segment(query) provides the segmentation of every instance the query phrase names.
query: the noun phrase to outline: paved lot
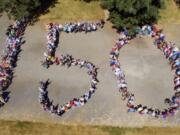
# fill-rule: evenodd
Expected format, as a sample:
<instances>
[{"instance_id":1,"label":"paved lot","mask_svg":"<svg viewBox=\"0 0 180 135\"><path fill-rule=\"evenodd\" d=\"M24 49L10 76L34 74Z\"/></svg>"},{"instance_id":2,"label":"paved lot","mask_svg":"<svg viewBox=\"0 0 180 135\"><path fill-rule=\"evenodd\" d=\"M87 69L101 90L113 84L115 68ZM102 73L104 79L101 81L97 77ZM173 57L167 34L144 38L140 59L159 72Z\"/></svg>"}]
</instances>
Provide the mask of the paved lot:
<instances>
[{"instance_id":1,"label":"paved lot","mask_svg":"<svg viewBox=\"0 0 180 135\"><path fill-rule=\"evenodd\" d=\"M50 78L52 82L49 88L50 97L57 103L61 104L73 98L83 94L89 86L89 79L85 70L72 67L68 69L64 67L54 66L47 70L40 65L40 62L43 58L43 53L46 48L46 33L42 24L38 23L36 25L28 27L25 34L26 43L22 47L23 50L20 55L18 65L15 70L15 77L12 84L9 89L11 91L10 100L4 107L0 109L0 119L21 120L36 121L47 122L68 123L103 124L123 126L163 125L180 125L180 114L166 120L158 120L151 117L144 116L142 117L136 114L127 114L126 111L125 103L121 101L121 98L117 91L116 80L110 67L108 62L109 58L108 54L118 36L111 28L110 24L106 24L104 29L94 33L84 34L61 34L60 43L56 53L59 55L68 53L73 55L74 57L87 60L92 62L100 68L98 77L100 81L96 94L92 98L85 106L71 110L62 117L52 116L48 112L44 112L38 102L38 83L40 79ZM156 49L152 44L152 39L148 38L135 39L127 46L122 49L120 55L120 59L127 78L129 88L135 93L137 102L149 105L149 106L162 108L166 107L163 103L165 97L170 97L173 93L173 75L167 62L159 50ZM164 29L166 34L167 32L168 40L173 40L180 48L179 30L180 26L170 26ZM0 18L0 52L1 54L4 47L5 37L5 31L9 23L8 19L4 16Z\"/></svg>"}]
</instances>

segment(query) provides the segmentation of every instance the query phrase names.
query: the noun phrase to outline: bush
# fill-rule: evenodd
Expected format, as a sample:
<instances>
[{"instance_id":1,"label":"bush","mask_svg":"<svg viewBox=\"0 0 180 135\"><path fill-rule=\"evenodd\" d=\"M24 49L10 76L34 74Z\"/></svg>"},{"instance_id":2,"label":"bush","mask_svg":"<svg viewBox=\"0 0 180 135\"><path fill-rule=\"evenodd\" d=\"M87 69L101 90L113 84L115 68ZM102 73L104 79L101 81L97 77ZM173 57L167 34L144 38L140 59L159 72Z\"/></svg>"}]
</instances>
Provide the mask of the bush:
<instances>
[{"instance_id":1,"label":"bush","mask_svg":"<svg viewBox=\"0 0 180 135\"><path fill-rule=\"evenodd\" d=\"M3 11L8 13L9 17L13 17L14 19L18 19L24 17L33 17L38 15L42 13L46 10L48 9L48 7L52 5L56 0L0 0L0 12L4 12Z\"/></svg>"},{"instance_id":2,"label":"bush","mask_svg":"<svg viewBox=\"0 0 180 135\"><path fill-rule=\"evenodd\" d=\"M145 24L151 24L157 21L159 17L158 14L158 12L159 8L163 7L163 0L102 0L101 4L103 8L108 9L110 13L109 19L113 24L113 26L119 30L121 30L125 28L131 31L130 32L130 33L134 34L134 31L135 27Z\"/></svg>"}]
</instances>

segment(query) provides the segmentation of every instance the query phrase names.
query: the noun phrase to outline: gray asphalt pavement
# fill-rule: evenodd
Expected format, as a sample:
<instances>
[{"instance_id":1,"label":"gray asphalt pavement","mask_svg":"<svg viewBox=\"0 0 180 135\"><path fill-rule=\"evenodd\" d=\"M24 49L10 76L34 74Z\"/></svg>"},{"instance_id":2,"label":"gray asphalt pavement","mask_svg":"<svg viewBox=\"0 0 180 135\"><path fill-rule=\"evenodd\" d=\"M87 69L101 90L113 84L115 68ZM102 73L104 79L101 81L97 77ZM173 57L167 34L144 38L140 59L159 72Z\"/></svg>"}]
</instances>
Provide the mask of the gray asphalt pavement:
<instances>
[{"instance_id":1,"label":"gray asphalt pavement","mask_svg":"<svg viewBox=\"0 0 180 135\"><path fill-rule=\"evenodd\" d=\"M46 34L45 27L40 22L28 27L24 36L26 41L26 42L22 47L23 51L21 52L17 66L15 70L15 77L12 84L9 89L11 92L9 102L2 108L0 108L0 119L36 121L41 122L65 123L76 124L96 124L124 126L140 126L155 125L159 126L170 125L180 125L180 114L177 115L166 120L157 119L132 113L133 114L127 114L127 109L125 104L122 100L117 90L116 80L109 65L109 52L113 46L118 36L109 23L105 24L105 28L96 32L87 34L82 33L72 34L67 34L63 33L60 38L60 43L57 51L57 55L64 54L71 54L75 57L93 62L99 68L98 77L100 81L98 88L95 94L85 106L71 110L61 117L58 117L50 114L42 109L38 101L38 84L39 80L49 78L52 82L49 88L50 97L57 103L61 104L66 102L73 98L82 95L89 86L89 79L85 70L72 67L68 69L63 67L53 65L49 70L43 68L40 63L43 58L43 53L46 49ZM131 43L122 49L120 55L120 61L125 72L129 88L135 93L137 102L145 104L149 106L161 108L167 107L163 104L164 98L171 96L173 93L173 75L167 62L162 53L153 46L153 41L148 37L133 39ZM180 25L173 25L165 28L165 33L170 41L174 41L179 48L180 46L180 41L179 37L180 33ZM0 55L4 47L5 39L5 32L10 21L4 16L0 18Z\"/></svg>"}]
</instances>

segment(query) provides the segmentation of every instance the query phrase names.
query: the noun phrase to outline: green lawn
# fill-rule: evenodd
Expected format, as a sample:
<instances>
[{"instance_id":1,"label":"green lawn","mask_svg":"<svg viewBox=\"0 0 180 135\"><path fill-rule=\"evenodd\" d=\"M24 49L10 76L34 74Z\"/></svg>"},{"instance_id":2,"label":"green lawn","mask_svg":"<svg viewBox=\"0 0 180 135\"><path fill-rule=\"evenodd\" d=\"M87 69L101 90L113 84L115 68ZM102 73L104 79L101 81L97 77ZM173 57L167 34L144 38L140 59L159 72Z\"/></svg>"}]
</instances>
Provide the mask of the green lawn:
<instances>
[{"instance_id":1,"label":"green lawn","mask_svg":"<svg viewBox=\"0 0 180 135\"><path fill-rule=\"evenodd\" d=\"M178 127L171 128L169 127L166 128L162 127L163 128L157 127L153 127L135 128L124 128L105 126L95 126L75 125L68 125L54 124L40 123L26 122L12 121L8 121L0 120L0 135L179 135L180 131L180 128Z\"/></svg>"},{"instance_id":2,"label":"green lawn","mask_svg":"<svg viewBox=\"0 0 180 135\"><path fill-rule=\"evenodd\" d=\"M88 20L92 20L103 19L104 17L104 12L100 6L100 1L95 1L88 3L78 0L56 0L59 2L54 6L56 7L50 8L49 13L46 14L41 16L40 19L41 21L50 22L66 22L73 21Z\"/></svg>"}]
</instances>

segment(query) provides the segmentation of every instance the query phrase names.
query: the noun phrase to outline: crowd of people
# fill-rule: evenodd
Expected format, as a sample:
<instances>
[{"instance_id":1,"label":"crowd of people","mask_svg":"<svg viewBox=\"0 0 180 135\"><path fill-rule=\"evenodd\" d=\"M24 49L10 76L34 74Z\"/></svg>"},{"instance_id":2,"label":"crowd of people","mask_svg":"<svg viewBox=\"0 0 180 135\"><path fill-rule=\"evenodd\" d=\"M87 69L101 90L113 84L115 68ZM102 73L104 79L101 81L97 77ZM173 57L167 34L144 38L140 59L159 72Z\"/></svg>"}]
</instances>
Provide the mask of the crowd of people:
<instances>
[{"instance_id":1,"label":"crowd of people","mask_svg":"<svg viewBox=\"0 0 180 135\"><path fill-rule=\"evenodd\" d=\"M45 68L49 68L49 66L54 64L63 66L67 66L68 68L72 66L78 66L81 68L85 68L89 71L87 72L91 79L91 86L88 92L87 92L82 96L79 98L75 98L71 100L63 105L59 106L59 103L58 105L54 105L52 100L49 99L48 94L47 88L49 84L49 80L43 81L40 82L39 93L39 101L40 103L43 107L43 109L48 111L59 116L61 116L68 110L74 107L77 107L82 106L91 98L92 94L94 94L97 87L98 82L97 75L97 69L93 63L83 60L79 59L75 59L70 55L62 55L59 57L55 56L56 49L58 45L59 41L59 34L62 32L68 32L66 33L74 32L74 33L78 32L82 32L84 31L85 33L89 32L96 31L98 27L103 28L104 24L103 20L93 23L82 22L76 23L69 23L64 25L49 23L47 26L48 33L47 38L48 43L47 44L47 52L44 52L44 55L45 59L42 63L42 64Z\"/></svg>"},{"instance_id":2,"label":"crowd of people","mask_svg":"<svg viewBox=\"0 0 180 135\"><path fill-rule=\"evenodd\" d=\"M64 57L62 54L60 58L58 58L58 63L61 65L69 67L74 66L78 66L81 68L86 68L87 70L87 72L91 79L91 86L88 92L87 92L82 96L79 98L74 98L68 102L60 106L58 105L60 104L55 105L53 104L53 100L50 100L48 94L47 88L50 82L49 83L49 79L45 81L41 81L40 83L39 92L39 101L45 111L49 111L50 113L55 114L59 116L61 116L70 109L75 107L79 107L82 106L91 98L92 94L94 94L97 87L98 80L97 77L97 68L91 63L87 61L78 59L74 59L71 55L65 55Z\"/></svg>"},{"instance_id":3,"label":"crowd of people","mask_svg":"<svg viewBox=\"0 0 180 135\"><path fill-rule=\"evenodd\" d=\"M129 112L137 112L140 114L147 114L152 116L158 118L160 117L165 118L169 116L172 116L178 112L180 108L180 52L178 48L174 46L174 44L170 42L165 41L165 36L162 32L162 30L158 29L157 26L144 25L142 28L138 28L137 30L139 36L148 35L154 38L154 45L163 52L166 58L167 59L168 59L170 64L172 68L175 72L174 79L174 95L170 98L165 98L164 103L168 105L168 108L161 110L157 108L153 108L140 104L136 105L135 102L135 96L132 92L128 90L127 83L125 79L125 75L121 68L120 63L118 60L119 56L119 52L120 50L123 46L128 44L133 37L128 36L128 32L126 31L121 32L120 37L117 41L115 45L112 49L110 53L110 65L117 79L118 87L119 91L122 95L122 100L127 100L128 113Z\"/></svg>"},{"instance_id":4,"label":"crowd of people","mask_svg":"<svg viewBox=\"0 0 180 135\"><path fill-rule=\"evenodd\" d=\"M47 52L44 52L44 55L45 59L42 63L42 64L44 67L49 68L49 66L56 62L57 58L55 55L56 49L58 45L59 41L59 36L61 32L72 33L83 32L87 33L88 32L96 31L99 28L103 28L104 26L104 20L99 20L101 21L93 22L84 22L72 23L68 23L64 25L58 24L49 23L47 26L48 33L47 36Z\"/></svg>"},{"instance_id":5,"label":"crowd of people","mask_svg":"<svg viewBox=\"0 0 180 135\"><path fill-rule=\"evenodd\" d=\"M132 38L129 36L127 31L121 32L120 37L116 42L110 53L110 65L117 79L118 87L119 92L122 94L122 100L127 100L128 112L137 112L140 114L147 114L157 118L161 117L165 118L169 116L172 116L178 112L180 108L180 51L173 43L165 41L165 36L162 31L155 26L145 25L141 28L137 29L139 36L148 35L154 38L154 45L163 52L166 58L169 62L173 71L175 71L174 76L174 92L173 96L164 100L164 103L168 105L168 108L161 110L157 108L152 108L141 104L135 105L135 96L132 92L128 90L127 83L125 79L125 75L121 67L120 63L118 59L120 50L123 46L128 44ZM83 60L74 58L70 55L61 55L60 57L56 57L55 53L59 42L59 36L60 32L72 33L81 32L86 32L84 33L95 31L99 28L103 28L104 24L103 20L99 21L94 23L85 22L73 23L68 23L64 25L49 23L47 26L48 31L47 38L47 52L44 53L45 59L42 64L46 68L53 64L70 67L73 66L78 66L81 68L86 68L87 72L91 79L91 86L89 90L83 95L79 98L75 98L64 104L59 106L59 104L55 105L49 97L47 88L50 83L49 79L45 81L40 81L39 92L39 101L43 108L43 109L59 116L61 116L71 108L83 106L91 97L95 92L97 88L98 81L97 76L97 69L93 63ZM7 38L6 41L6 47L3 52L2 59L0 65L0 107L4 105L8 101L9 97L6 93L8 88L11 83L13 78L14 68L16 67L16 63L18 59L18 55L21 50L21 46L24 42L22 37L24 33L26 26L26 21L24 19L16 21L13 25L9 26L6 33Z\"/></svg>"},{"instance_id":6,"label":"crowd of people","mask_svg":"<svg viewBox=\"0 0 180 135\"><path fill-rule=\"evenodd\" d=\"M103 28L104 26L104 22L105 24L104 20L100 20L96 22L83 22L85 21L74 23L70 22L72 23L67 23L64 25L59 25L59 29L62 31L66 32L67 33L71 33L84 32L86 33L95 31L99 28Z\"/></svg>"},{"instance_id":7,"label":"crowd of people","mask_svg":"<svg viewBox=\"0 0 180 135\"><path fill-rule=\"evenodd\" d=\"M26 25L25 19L22 19L15 22L14 23L14 24L9 26L6 32L7 39L6 40L6 47L3 51L3 55L1 56L0 71L0 106L2 106L8 101L9 97L7 93L7 90L12 81L13 77L14 68L16 67L16 63L18 59L18 54L20 53L21 49L21 45L22 45L24 41L23 42L22 36L23 36Z\"/></svg>"}]
</instances>

